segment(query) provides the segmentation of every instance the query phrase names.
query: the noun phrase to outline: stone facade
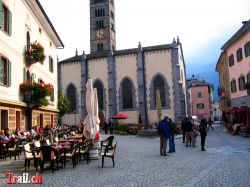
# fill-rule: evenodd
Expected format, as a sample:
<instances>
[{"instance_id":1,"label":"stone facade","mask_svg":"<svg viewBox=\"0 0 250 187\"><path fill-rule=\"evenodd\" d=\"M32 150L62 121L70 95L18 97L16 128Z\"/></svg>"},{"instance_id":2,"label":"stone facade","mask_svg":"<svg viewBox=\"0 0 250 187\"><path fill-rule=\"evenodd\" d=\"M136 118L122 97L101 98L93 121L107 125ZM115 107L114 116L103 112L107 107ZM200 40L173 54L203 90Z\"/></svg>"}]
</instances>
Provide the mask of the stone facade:
<instances>
[{"instance_id":1,"label":"stone facade","mask_svg":"<svg viewBox=\"0 0 250 187\"><path fill-rule=\"evenodd\" d=\"M115 16L114 1L104 0L90 0L90 43L91 53L87 55L84 54L80 56L76 55L75 56L59 62L59 79L60 85L64 90L65 95L69 84L73 84L77 89L77 95L81 95L81 98L77 99L81 104L81 108L78 113L66 114L63 118L63 122L67 124L74 124L85 118L86 114L86 92L85 85L88 78L92 78L94 84L97 82L103 87L102 99L103 98L102 104L103 108L100 108L101 115L107 118L111 117L121 112L129 117L129 118L120 122L137 123L140 114L143 124L153 123L158 121L156 112L155 99L155 79L158 78L163 82L164 90L162 90L162 98L167 106L162 106L162 116L171 116L175 121L180 122L187 114L188 104L187 102L186 77L185 65L182 48L179 38L175 39L170 44L146 47L142 47L140 43L137 48L120 50L116 50L115 25ZM124 99L122 87L124 81L128 81L131 86L131 90L132 94L129 99L131 99L129 108L124 107ZM98 51L97 47L98 44L103 44L103 49ZM98 24L103 21L103 26ZM68 76L71 73L71 77Z\"/></svg>"}]
</instances>

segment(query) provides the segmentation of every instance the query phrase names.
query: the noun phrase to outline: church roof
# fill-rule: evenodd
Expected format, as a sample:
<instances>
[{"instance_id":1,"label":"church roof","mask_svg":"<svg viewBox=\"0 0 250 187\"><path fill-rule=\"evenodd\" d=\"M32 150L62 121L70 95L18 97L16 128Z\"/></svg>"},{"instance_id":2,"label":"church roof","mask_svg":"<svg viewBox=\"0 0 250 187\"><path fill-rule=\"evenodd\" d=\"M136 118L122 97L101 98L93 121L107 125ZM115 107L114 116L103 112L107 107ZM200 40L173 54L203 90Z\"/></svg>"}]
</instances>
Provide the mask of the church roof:
<instances>
[{"instance_id":1,"label":"church roof","mask_svg":"<svg viewBox=\"0 0 250 187\"><path fill-rule=\"evenodd\" d=\"M177 47L177 44L173 43L169 44L159 45L154 46L142 47L142 51L145 52L161 50L172 49ZM91 59L102 58L107 58L109 55L109 51L100 51L102 52L90 53L92 54L87 54L86 57L87 60ZM132 49L128 49L118 50L114 51L113 54L115 56L131 54L136 54L138 49L139 48L130 48ZM61 64L73 62L77 62L81 60L81 56L83 55L76 55L74 56L69 58L61 61L59 63Z\"/></svg>"}]
</instances>

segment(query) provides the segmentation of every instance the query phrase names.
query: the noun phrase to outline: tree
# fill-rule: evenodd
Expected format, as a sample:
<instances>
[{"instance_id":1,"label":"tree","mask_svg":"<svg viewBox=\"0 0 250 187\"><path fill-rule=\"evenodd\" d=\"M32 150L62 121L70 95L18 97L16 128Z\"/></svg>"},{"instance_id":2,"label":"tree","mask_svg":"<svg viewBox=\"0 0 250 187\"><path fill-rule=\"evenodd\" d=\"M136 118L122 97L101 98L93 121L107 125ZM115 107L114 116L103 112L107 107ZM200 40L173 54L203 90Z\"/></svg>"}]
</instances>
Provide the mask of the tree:
<instances>
[{"instance_id":1,"label":"tree","mask_svg":"<svg viewBox=\"0 0 250 187\"><path fill-rule=\"evenodd\" d=\"M58 91L58 101L59 117L59 123L61 123L61 119L64 114L71 112L71 106L70 102L68 98L63 96L63 91L64 90L60 89Z\"/></svg>"}]
</instances>

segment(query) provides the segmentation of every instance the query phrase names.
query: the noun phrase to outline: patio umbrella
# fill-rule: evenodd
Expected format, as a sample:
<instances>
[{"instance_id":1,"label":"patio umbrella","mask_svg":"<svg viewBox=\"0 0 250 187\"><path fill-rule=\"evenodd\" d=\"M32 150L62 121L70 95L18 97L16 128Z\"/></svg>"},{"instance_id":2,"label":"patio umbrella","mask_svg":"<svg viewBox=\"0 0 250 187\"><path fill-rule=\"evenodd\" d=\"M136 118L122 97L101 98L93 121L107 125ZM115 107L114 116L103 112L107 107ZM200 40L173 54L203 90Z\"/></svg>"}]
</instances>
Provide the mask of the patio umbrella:
<instances>
[{"instance_id":1,"label":"patio umbrella","mask_svg":"<svg viewBox=\"0 0 250 187\"><path fill-rule=\"evenodd\" d=\"M84 128L83 135L87 138L95 139L96 130L95 125L96 127L96 122L94 114L94 93L93 88L92 79L88 79L86 86L86 105L87 115L84 121Z\"/></svg>"},{"instance_id":2,"label":"patio umbrella","mask_svg":"<svg viewBox=\"0 0 250 187\"><path fill-rule=\"evenodd\" d=\"M97 90L98 89L94 88L94 113L95 121L95 125L94 127L96 132L100 131L99 130L99 125L100 121L99 116L99 106L98 101Z\"/></svg>"},{"instance_id":3,"label":"patio umbrella","mask_svg":"<svg viewBox=\"0 0 250 187\"><path fill-rule=\"evenodd\" d=\"M127 119L129 117L127 115L123 114L119 113L121 114L117 114L117 115L111 117L111 119Z\"/></svg>"}]
</instances>

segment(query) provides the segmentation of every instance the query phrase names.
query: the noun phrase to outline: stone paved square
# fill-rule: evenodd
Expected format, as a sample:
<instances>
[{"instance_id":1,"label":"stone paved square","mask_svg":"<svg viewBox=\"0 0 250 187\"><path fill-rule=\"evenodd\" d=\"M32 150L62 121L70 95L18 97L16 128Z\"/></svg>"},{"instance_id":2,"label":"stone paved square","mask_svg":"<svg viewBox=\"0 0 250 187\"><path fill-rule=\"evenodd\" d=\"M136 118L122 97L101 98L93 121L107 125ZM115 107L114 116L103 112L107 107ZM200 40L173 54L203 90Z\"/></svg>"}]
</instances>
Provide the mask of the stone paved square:
<instances>
[{"instance_id":1,"label":"stone paved square","mask_svg":"<svg viewBox=\"0 0 250 187\"><path fill-rule=\"evenodd\" d=\"M185 147L182 142L182 138L175 139L176 147L176 153L169 154L166 158L159 155L159 137L141 137L129 135L127 136L115 135L115 141L118 142L117 147L117 151L115 157L115 167L113 168L111 159L106 158L104 168L101 168L101 159L97 160L92 160L88 165L85 160L80 163L73 169L71 161L67 162L66 168L61 169L52 173L52 170L46 170L42 173L43 179L43 186L94 186L98 187L109 186L195 186L249 186L250 170L250 137L233 136L224 131L221 126L215 126L214 131L209 131L206 143L206 152L200 151L200 137L197 138L197 145L195 148L189 147ZM9 170L21 175L24 171L24 162L23 157L16 161L7 158L7 162L3 160L0 161L1 181L0 186L7 186L3 183L7 178L4 173ZM35 174L35 170L32 166L29 171L30 174Z\"/></svg>"}]
</instances>

